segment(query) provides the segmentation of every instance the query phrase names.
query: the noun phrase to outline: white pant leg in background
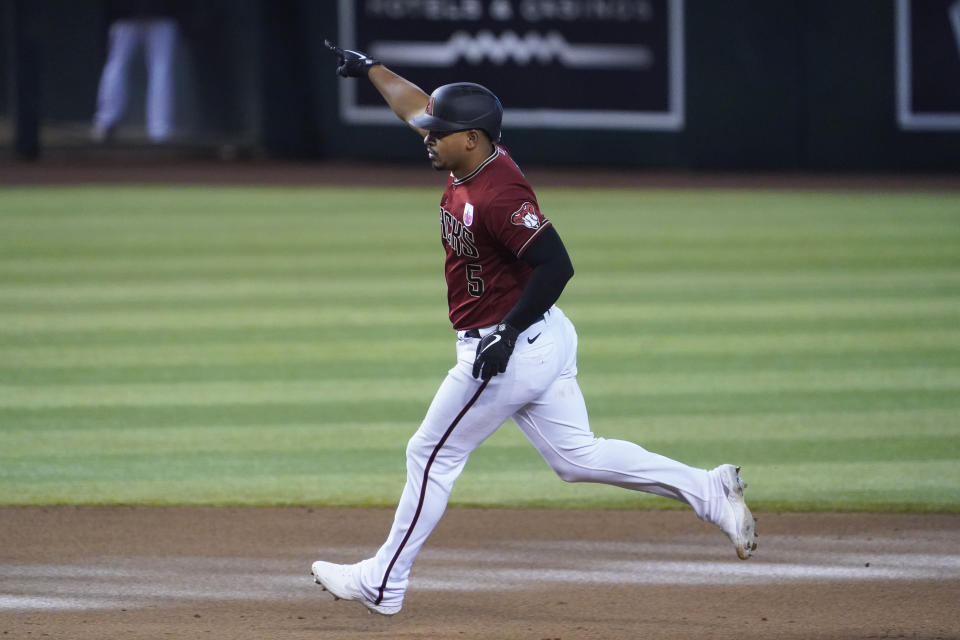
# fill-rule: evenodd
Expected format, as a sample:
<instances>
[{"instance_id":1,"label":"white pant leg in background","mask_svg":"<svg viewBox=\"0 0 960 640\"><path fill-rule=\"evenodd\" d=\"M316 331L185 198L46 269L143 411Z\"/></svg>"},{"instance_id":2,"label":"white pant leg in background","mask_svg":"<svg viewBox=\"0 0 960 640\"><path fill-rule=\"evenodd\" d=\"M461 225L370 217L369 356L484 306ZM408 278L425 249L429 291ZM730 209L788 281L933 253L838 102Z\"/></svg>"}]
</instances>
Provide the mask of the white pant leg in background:
<instances>
[{"instance_id":1,"label":"white pant leg in background","mask_svg":"<svg viewBox=\"0 0 960 640\"><path fill-rule=\"evenodd\" d=\"M105 129L112 129L123 116L127 100L127 86L130 61L142 43L144 32L140 24L131 20L118 20L110 25L107 59L102 72L98 90L97 109L93 123L98 127Z\"/></svg>"},{"instance_id":2,"label":"white pant leg in background","mask_svg":"<svg viewBox=\"0 0 960 640\"><path fill-rule=\"evenodd\" d=\"M145 21L145 48L148 76L148 83L146 99L146 125L148 137L155 142L163 142L171 136L174 92L173 75L174 54L177 36L176 22L171 19L153 19Z\"/></svg>"},{"instance_id":3,"label":"white pant leg in background","mask_svg":"<svg viewBox=\"0 0 960 640\"><path fill-rule=\"evenodd\" d=\"M110 26L108 55L101 77L98 93L98 104L93 123L98 127L106 130L114 128L123 116L127 103L130 61L143 46L147 65L146 128L148 136L154 142L163 142L172 134L172 122L174 93L173 82L173 69L177 32L176 21L159 18L143 20L117 20Z\"/></svg>"}]
</instances>

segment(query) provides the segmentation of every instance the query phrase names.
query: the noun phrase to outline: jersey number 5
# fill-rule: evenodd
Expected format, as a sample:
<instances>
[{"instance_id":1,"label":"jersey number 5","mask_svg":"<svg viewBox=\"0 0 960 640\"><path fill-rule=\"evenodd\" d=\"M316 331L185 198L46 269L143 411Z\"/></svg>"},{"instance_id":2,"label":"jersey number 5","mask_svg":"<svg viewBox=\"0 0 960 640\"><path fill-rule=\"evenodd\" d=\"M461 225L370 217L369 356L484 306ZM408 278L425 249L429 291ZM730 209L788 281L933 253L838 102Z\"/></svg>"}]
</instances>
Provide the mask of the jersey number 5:
<instances>
[{"instance_id":1,"label":"jersey number 5","mask_svg":"<svg viewBox=\"0 0 960 640\"><path fill-rule=\"evenodd\" d=\"M468 264L466 267L467 291L473 297L482 297L484 286L484 282L479 276L482 268L480 264Z\"/></svg>"}]
</instances>

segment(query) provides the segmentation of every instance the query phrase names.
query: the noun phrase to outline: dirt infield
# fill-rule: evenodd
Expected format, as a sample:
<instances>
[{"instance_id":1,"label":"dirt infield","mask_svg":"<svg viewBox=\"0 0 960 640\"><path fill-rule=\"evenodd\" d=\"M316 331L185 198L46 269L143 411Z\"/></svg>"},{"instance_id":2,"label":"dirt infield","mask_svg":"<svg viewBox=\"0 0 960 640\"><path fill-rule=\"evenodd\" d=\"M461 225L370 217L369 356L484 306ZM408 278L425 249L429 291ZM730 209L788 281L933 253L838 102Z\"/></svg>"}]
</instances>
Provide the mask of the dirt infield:
<instances>
[{"instance_id":1,"label":"dirt infield","mask_svg":"<svg viewBox=\"0 0 960 640\"><path fill-rule=\"evenodd\" d=\"M229 508L22 507L0 509L0 634L5 638L310 638L526 639L663 638L960 638L960 515L758 514L761 545L756 558L740 562L722 534L685 511L534 511L450 509L417 561L403 612L392 618L369 615L356 603L336 602L311 582L308 566L316 558L355 562L373 551L386 532L393 513L382 509Z\"/></svg>"}]
</instances>

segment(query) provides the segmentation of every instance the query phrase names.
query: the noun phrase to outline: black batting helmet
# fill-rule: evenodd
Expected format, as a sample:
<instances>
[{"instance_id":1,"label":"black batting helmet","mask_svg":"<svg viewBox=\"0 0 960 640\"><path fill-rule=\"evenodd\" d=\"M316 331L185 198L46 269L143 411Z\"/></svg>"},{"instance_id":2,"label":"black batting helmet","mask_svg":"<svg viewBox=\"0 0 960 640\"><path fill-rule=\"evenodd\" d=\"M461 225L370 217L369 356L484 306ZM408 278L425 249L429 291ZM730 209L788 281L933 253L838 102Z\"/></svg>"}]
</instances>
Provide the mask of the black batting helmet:
<instances>
[{"instance_id":1,"label":"black batting helmet","mask_svg":"<svg viewBox=\"0 0 960 640\"><path fill-rule=\"evenodd\" d=\"M443 85L434 90L430 97L425 113L414 118L411 122L415 127L434 132L445 132L472 129L484 130L492 142L496 142L500 140L503 108L499 100L491 91L479 84L465 82Z\"/></svg>"}]
</instances>

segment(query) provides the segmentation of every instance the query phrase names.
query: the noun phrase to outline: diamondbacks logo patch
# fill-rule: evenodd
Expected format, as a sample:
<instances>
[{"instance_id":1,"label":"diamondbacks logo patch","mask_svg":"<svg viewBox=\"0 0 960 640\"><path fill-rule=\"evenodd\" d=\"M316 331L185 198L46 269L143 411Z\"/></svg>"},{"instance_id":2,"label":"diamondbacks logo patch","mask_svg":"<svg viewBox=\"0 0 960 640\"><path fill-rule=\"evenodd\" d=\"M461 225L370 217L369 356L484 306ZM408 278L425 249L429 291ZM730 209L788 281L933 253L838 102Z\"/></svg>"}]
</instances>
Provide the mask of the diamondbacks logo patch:
<instances>
[{"instance_id":1,"label":"diamondbacks logo patch","mask_svg":"<svg viewBox=\"0 0 960 640\"><path fill-rule=\"evenodd\" d=\"M524 226L530 229L537 229L540 225L540 218L533 203L525 202L517 211L512 214L510 220L512 224L519 226Z\"/></svg>"},{"instance_id":2,"label":"diamondbacks logo patch","mask_svg":"<svg viewBox=\"0 0 960 640\"><path fill-rule=\"evenodd\" d=\"M465 203L463 215L463 224L468 227L471 226L474 219L474 206L470 203Z\"/></svg>"}]
</instances>

